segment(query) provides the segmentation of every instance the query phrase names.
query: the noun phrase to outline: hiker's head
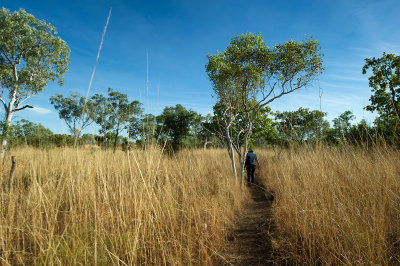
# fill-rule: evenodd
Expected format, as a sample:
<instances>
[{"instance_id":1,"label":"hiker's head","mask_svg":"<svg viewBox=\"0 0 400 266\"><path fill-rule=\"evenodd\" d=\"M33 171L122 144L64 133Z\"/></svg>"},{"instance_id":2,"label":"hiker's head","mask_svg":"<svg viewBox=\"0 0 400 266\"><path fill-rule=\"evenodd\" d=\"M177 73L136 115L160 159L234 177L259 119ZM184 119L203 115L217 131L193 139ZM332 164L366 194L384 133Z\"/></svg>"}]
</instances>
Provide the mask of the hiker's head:
<instances>
[{"instance_id":1,"label":"hiker's head","mask_svg":"<svg viewBox=\"0 0 400 266\"><path fill-rule=\"evenodd\" d=\"M254 149L250 148L249 147L248 152L253 152L253 150Z\"/></svg>"}]
</instances>

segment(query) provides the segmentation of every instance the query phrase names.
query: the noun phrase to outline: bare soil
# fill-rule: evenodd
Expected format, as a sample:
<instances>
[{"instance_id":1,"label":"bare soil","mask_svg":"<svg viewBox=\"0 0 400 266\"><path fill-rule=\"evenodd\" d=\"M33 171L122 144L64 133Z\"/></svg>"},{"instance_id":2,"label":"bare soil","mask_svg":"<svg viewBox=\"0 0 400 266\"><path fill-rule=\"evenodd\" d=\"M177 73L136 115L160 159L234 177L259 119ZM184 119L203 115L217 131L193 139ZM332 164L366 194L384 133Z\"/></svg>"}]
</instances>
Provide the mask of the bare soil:
<instances>
[{"instance_id":1,"label":"bare soil","mask_svg":"<svg viewBox=\"0 0 400 266\"><path fill-rule=\"evenodd\" d=\"M274 222L272 218L271 211L272 199L266 199L269 196L263 188L257 184L253 184L249 189L251 193L251 198L242 212L237 214L236 227L227 235L227 244L225 256L227 261L224 265L244 265L248 266L253 265L274 265L274 261L272 255L272 251L271 236L275 228Z\"/></svg>"}]
</instances>

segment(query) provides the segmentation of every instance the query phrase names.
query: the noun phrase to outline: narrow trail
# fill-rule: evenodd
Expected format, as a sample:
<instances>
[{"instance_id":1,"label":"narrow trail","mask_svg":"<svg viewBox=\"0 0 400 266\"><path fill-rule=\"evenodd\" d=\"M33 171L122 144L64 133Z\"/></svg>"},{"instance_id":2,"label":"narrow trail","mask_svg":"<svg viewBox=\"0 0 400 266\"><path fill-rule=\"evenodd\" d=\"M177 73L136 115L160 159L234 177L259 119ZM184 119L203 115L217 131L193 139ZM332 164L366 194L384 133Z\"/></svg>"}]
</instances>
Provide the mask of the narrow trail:
<instances>
[{"instance_id":1,"label":"narrow trail","mask_svg":"<svg viewBox=\"0 0 400 266\"><path fill-rule=\"evenodd\" d=\"M275 226L271 213L271 207L272 201L266 197L264 189L256 184L255 184L248 188L251 193L251 198L242 212L237 215L236 226L231 235L228 236L227 251L225 255L228 262L226 265L244 265L248 266L257 265L273 265L271 240L270 236L274 230Z\"/></svg>"}]
</instances>

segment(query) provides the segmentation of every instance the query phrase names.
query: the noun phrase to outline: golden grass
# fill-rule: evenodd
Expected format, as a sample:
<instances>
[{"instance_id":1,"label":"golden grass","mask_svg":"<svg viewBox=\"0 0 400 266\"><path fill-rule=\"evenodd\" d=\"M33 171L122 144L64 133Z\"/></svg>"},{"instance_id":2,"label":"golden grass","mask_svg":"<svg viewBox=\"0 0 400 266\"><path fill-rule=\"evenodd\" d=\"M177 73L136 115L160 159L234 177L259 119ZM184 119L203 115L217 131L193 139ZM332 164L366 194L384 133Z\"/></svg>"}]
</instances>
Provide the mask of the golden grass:
<instances>
[{"instance_id":1,"label":"golden grass","mask_svg":"<svg viewBox=\"0 0 400 266\"><path fill-rule=\"evenodd\" d=\"M14 177L15 181L9 192L7 185L11 160L6 161L2 169L2 184L0 200L0 264L46 264L153 265L209 265L216 261L223 261L221 254L225 241L226 229L231 227L234 211L239 209L247 194L232 184L230 164L225 150L191 151L182 152L173 158L162 155L160 150L152 149L146 151L134 150L127 153L120 151L114 155L111 151L103 151L96 149L81 149L78 154L70 148L43 150L27 148L21 148L10 153L17 156L17 165Z\"/></svg>"},{"instance_id":2,"label":"golden grass","mask_svg":"<svg viewBox=\"0 0 400 266\"><path fill-rule=\"evenodd\" d=\"M286 150L274 153L270 151L260 152L262 171L262 182L270 189L276 191L276 200L273 211L278 229L274 241L275 252L280 259L292 263L329 265L336 264L399 265L400 258L400 152L384 148L366 150L347 147L341 148L329 148L325 147L309 148L305 147L297 150Z\"/></svg>"},{"instance_id":3,"label":"golden grass","mask_svg":"<svg viewBox=\"0 0 400 266\"><path fill-rule=\"evenodd\" d=\"M227 230L233 227L234 212L240 209L248 194L232 183L230 163L225 150L184 151L174 157L162 156L160 149L134 150L128 153L105 151L88 147L80 150L78 154L70 148L44 150L27 148L21 148L10 153L18 157L14 183L9 192L8 183L10 160L6 160L1 172L0 221L0 264L51 264L206 265L223 263L223 252ZM276 193L273 213L277 227L273 241L277 262L308 264L400 264L400 152L386 148L365 150L347 147L335 148L324 147L310 148L305 147L295 150L257 151L262 168L257 178Z\"/></svg>"}]
</instances>

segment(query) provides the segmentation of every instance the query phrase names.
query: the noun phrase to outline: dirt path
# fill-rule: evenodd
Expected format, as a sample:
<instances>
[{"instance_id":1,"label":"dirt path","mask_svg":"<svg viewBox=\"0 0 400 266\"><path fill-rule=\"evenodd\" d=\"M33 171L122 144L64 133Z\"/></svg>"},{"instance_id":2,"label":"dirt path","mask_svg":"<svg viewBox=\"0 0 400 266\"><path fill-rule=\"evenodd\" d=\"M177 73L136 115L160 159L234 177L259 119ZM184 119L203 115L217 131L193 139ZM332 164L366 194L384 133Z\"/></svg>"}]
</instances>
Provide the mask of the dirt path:
<instances>
[{"instance_id":1,"label":"dirt path","mask_svg":"<svg viewBox=\"0 0 400 266\"><path fill-rule=\"evenodd\" d=\"M232 235L228 236L227 251L225 255L230 265L244 265L248 266L253 265L273 265L271 243L270 236L275 227L271 214L271 206L272 202L266 198L265 191L260 187L256 185L249 187L251 194L251 199L247 204L242 213L238 214L236 225Z\"/></svg>"}]
</instances>

